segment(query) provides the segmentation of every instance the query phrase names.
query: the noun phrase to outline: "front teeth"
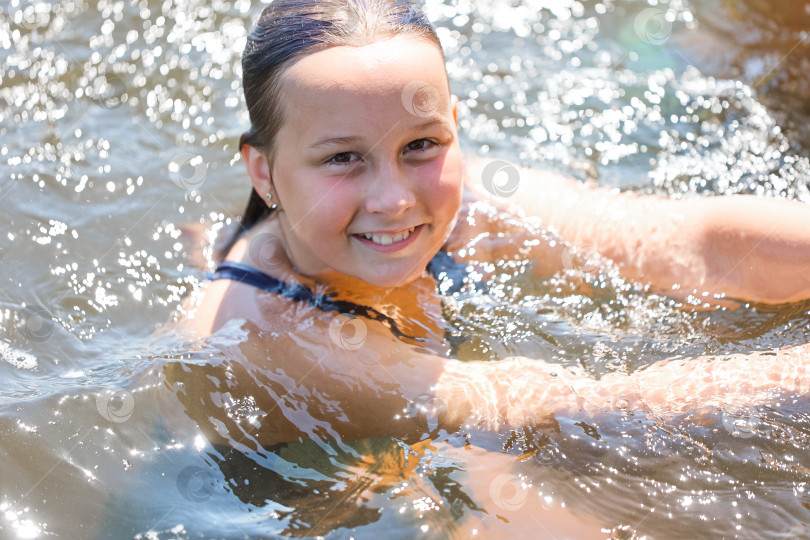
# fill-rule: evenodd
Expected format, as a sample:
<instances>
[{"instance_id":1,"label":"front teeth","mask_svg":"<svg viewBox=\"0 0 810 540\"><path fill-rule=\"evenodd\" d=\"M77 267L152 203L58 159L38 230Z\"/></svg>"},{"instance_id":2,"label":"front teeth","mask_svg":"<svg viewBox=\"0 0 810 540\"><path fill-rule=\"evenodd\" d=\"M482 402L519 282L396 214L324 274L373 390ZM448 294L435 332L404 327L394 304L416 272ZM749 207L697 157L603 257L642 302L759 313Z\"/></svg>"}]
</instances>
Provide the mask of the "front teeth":
<instances>
[{"instance_id":1,"label":"front teeth","mask_svg":"<svg viewBox=\"0 0 810 540\"><path fill-rule=\"evenodd\" d=\"M394 235L367 233L361 235L377 244L386 245L401 241L407 238L414 229L414 226L404 231Z\"/></svg>"}]
</instances>

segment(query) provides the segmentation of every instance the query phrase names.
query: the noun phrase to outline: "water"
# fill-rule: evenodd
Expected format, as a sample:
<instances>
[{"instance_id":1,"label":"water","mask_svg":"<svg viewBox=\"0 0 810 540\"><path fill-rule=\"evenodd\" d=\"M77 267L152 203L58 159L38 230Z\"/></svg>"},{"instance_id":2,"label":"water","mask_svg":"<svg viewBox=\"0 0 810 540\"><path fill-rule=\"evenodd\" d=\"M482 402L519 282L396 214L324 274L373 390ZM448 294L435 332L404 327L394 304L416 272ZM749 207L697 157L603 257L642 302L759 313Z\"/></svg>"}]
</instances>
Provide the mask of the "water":
<instances>
[{"instance_id":1,"label":"water","mask_svg":"<svg viewBox=\"0 0 810 540\"><path fill-rule=\"evenodd\" d=\"M273 373L241 368L236 351L246 329L233 324L209 343L195 347L155 331L178 316L182 298L197 289L206 263L184 241L184 225L215 228L242 209L249 187L236 156L238 137L248 124L239 89L239 54L260 4L190 0L66 1L11 0L0 5L0 200L3 204L0 266L0 538L224 538L294 536L424 538L465 537L586 537L565 523L595 521L606 530L596 536L666 538L810 538L810 420L806 399L740 410L705 409L663 419L617 409L598 416L533 423L509 433L432 431L431 414L410 427L433 435L335 441L315 433L315 441L263 449L252 443L252 428L274 413L233 381L283 384ZM461 97L460 125L467 150L560 171L601 184L678 198L745 192L809 201L810 6L802 2L473 2L459 1L425 5L444 42L453 89ZM463 293L446 303L443 318L451 354L466 360L523 354L579 367L594 376L617 370L631 371L665 358L762 350L810 342L810 305L763 306L742 304L736 309L691 309L700 299L663 298L617 276L609 266L574 257L570 274L542 281L502 263L482 268L489 293ZM165 365L210 386L201 403L163 376ZM510 220L503 225L510 241L529 242L543 232ZM213 438L209 425L228 426L228 437Z\"/></svg>"}]
</instances>

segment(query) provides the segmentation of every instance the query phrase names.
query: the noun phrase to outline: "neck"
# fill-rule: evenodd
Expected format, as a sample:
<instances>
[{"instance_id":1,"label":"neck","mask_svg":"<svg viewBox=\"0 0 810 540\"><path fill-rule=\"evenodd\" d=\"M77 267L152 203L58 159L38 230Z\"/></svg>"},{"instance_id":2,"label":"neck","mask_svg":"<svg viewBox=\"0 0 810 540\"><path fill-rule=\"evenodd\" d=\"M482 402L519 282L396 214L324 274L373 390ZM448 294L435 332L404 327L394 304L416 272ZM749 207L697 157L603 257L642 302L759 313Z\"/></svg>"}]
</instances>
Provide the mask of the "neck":
<instances>
[{"instance_id":1,"label":"neck","mask_svg":"<svg viewBox=\"0 0 810 540\"><path fill-rule=\"evenodd\" d=\"M432 276L425 274L401 286L385 287L372 285L362 280L331 269L314 274L303 273L293 263L284 244L284 236L277 222L271 218L255 226L236 243L228 254L227 259L250 265L265 273L290 284L297 283L305 286L317 294L328 294L332 299L347 301L370 308L395 319L402 332L408 335L426 338L430 341L442 341L443 331L441 300L436 291L436 283ZM277 243L269 245L270 240Z\"/></svg>"}]
</instances>

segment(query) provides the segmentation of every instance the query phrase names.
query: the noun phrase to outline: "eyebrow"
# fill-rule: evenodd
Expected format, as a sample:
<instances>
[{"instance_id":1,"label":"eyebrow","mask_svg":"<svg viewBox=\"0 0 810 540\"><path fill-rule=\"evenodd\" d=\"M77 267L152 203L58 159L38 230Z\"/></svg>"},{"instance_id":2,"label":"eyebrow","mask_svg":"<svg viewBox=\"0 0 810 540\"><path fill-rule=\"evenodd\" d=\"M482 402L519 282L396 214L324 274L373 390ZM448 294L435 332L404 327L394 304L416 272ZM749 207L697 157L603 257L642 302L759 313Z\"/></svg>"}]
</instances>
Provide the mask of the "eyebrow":
<instances>
[{"instance_id":1,"label":"eyebrow","mask_svg":"<svg viewBox=\"0 0 810 540\"><path fill-rule=\"evenodd\" d=\"M363 138L359 136L340 136L336 137L328 136L318 140L310 146L313 149L317 149L325 146L336 145L341 145L355 143ZM442 119L432 119L420 124L407 129L410 131L417 131L427 129L436 126L447 128L448 124Z\"/></svg>"},{"instance_id":2,"label":"eyebrow","mask_svg":"<svg viewBox=\"0 0 810 540\"><path fill-rule=\"evenodd\" d=\"M346 136L342 137L328 137L320 139L313 144L310 148L316 149L324 146L335 145L348 144L359 141L362 138L358 136Z\"/></svg>"}]
</instances>

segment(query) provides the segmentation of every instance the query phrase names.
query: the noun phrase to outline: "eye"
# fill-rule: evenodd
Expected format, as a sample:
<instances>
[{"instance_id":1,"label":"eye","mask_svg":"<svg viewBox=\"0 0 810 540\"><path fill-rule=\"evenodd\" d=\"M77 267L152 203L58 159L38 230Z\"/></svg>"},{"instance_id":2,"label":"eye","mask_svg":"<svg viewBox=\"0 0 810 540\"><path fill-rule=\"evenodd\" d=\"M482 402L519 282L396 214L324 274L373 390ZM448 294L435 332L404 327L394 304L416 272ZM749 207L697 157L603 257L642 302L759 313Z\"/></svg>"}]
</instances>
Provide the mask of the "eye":
<instances>
[{"instance_id":1,"label":"eye","mask_svg":"<svg viewBox=\"0 0 810 540\"><path fill-rule=\"evenodd\" d=\"M358 155L354 152L341 152L330 157L326 160L325 164L338 164L342 165L346 164L350 164L360 159Z\"/></svg>"},{"instance_id":2,"label":"eye","mask_svg":"<svg viewBox=\"0 0 810 540\"><path fill-rule=\"evenodd\" d=\"M417 152L426 150L436 145L437 144L428 139L419 139L408 143L405 147L405 151L413 151Z\"/></svg>"}]
</instances>

